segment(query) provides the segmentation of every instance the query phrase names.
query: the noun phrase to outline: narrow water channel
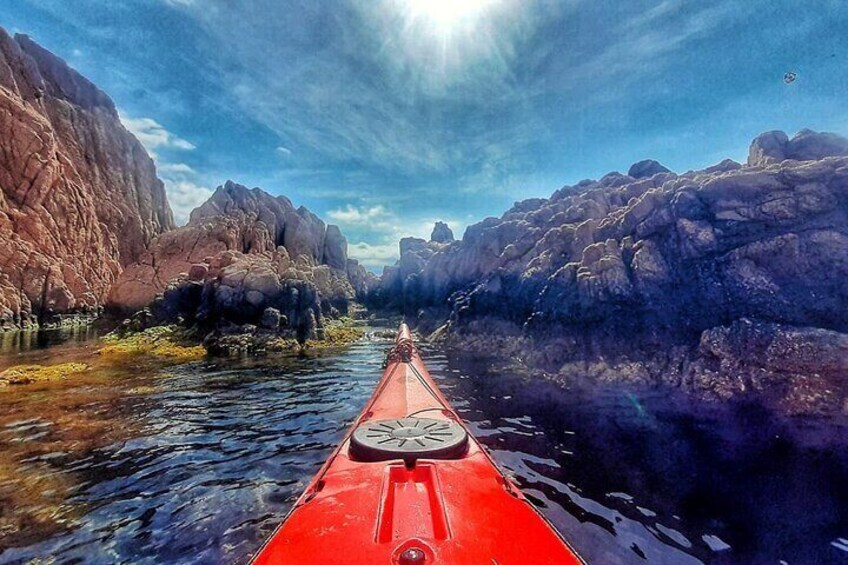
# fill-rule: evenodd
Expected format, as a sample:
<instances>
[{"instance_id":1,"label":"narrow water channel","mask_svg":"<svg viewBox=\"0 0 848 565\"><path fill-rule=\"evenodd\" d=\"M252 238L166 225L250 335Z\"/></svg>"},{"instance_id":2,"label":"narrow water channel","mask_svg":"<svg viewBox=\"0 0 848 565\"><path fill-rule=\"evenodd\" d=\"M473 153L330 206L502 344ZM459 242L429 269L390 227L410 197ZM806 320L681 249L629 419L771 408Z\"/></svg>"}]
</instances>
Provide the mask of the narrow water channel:
<instances>
[{"instance_id":1,"label":"narrow water channel","mask_svg":"<svg viewBox=\"0 0 848 565\"><path fill-rule=\"evenodd\" d=\"M201 362L149 372L117 370L62 383L0 391L0 564L54 558L54 563L243 563L275 527L367 401L379 376L388 340L373 335L346 349L304 358L287 357ZM833 563L848 560L848 452L845 429L833 422L779 421L752 406L697 406L664 393L616 387L576 391L517 374L487 359L469 358L436 346L424 346L421 350L435 379L477 436L555 525L593 563ZM5 346L3 362L59 361L91 353L91 335L58 345L59 338L21 347Z\"/></svg>"}]
</instances>

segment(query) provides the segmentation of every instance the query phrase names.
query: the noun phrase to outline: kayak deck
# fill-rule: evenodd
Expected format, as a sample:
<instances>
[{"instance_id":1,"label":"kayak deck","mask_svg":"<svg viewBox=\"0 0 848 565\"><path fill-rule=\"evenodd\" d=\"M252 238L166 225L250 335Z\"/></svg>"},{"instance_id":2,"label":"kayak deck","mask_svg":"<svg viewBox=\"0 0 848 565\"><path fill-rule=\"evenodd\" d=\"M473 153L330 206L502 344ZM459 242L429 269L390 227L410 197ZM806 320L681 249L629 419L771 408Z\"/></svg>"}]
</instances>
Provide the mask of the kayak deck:
<instances>
[{"instance_id":1,"label":"kayak deck","mask_svg":"<svg viewBox=\"0 0 848 565\"><path fill-rule=\"evenodd\" d=\"M446 564L560 564L583 563L497 466L467 430L429 375L412 342L408 328L402 325L383 376L363 413L293 507L289 515L254 558L254 564L346 563L415 565Z\"/></svg>"}]
</instances>

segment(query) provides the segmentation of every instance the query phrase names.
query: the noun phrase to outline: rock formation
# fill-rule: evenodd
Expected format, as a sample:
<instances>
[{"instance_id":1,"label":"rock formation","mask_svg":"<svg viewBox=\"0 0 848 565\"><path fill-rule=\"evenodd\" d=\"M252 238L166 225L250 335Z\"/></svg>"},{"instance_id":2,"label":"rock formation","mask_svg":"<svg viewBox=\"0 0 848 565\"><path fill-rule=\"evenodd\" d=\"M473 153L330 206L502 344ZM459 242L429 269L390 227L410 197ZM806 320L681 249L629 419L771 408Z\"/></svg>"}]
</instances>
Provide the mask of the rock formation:
<instances>
[{"instance_id":1,"label":"rock formation","mask_svg":"<svg viewBox=\"0 0 848 565\"><path fill-rule=\"evenodd\" d=\"M251 189L229 181L217 189L210 199L192 212L188 225L165 233L154 240L139 262L126 268L112 290L109 306L125 312L139 310L151 304L158 295L164 294L154 305L154 314L160 322L180 319L210 327L251 324L266 326L277 320L275 329L287 328L303 339L317 336L322 315L346 313L350 302L368 292L374 277L354 260L347 258L347 242L337 226L327 225L303 206L297 209L283 196L274 197L257 188Z\"/></svg>"},{"instance_id":2,"label":"rock formation","mask_svg":"<svg viewBox=\"0 0 848 565\"><path fill-rule=\"evenodd\" d=\"M447 223L439 221L435 223L433 231L432 230L430 241L437 243L448 243L454 241L454 235Z\"/></svg>"},{"instance_id":3,"label":"rock formation","mask_svg":"<svg viewBox=\"0 0 848 565\"><path fill-rule=\"evenodd\" d=\"M489 327L493 319L506 322L537 339L572 339L573 345L543 356L546 369L553 371L590 350L601 356L612 349L626 357L637 341L647 349L715 342L711 334L731 342L741 333L721 330L743 320L848 333L848 319L844 316L848 295L848 140L835 135L804 130L790 140L782 131L765 133L752 142L747 166L729 160L700 171L676 175L655 162L643 161L633 166L628 176L612 172L598 181L586 181L557 190L550 198L519 202L500 218L489 218L468 228L462 240L438 246L402 240L399 265L386 269L375 301L401 307L408 315L450 318L454 330ZM817 340L819 334L771 328L789 341ZM732 355L733 347L704 346L694 354L712 358ZM820 373L815 355L804 357L809 372Z\"/></svg>"},{"instance_id":4,"label":"rock formation","mask_svg":"<svg viewBox=\"0 0 848 565\"><path fill-rule=\"evenodd\" d=\"M156 178L154 165L139 142L121 124L115 106L108 96L58 58L21 34L13 38L0 28L0 207L0 302L0 328L25 327L67 313L90 313L99 310L122 268L138 260L152 239L174 225L161 181Z\"/></svg>"},{"instance_id":5,"label":"rock formation","mask_svg":"<svg viewBox=\"0 0 848 565\"><path fill-rule=\"evenodd\" d=\"M629 169L627 175L636 179L649 178L660 173L669 173L671 171L655 160L643 160L633 164Z\"/></svg>"}]
</instances>

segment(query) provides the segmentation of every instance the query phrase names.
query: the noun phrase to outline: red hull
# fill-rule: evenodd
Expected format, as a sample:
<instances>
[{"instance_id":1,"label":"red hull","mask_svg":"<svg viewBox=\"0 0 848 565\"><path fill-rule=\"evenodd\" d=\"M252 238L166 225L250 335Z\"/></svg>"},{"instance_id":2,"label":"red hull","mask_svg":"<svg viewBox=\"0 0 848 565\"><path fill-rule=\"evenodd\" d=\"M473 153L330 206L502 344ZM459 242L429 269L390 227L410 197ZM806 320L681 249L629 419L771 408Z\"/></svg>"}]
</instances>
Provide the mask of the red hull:
<instances>
[{"instance_id":1,"label":"red hull","mask_svg":"<svg viewBox=\"0 0 848 565\"><path fill-rule=\"evenodd\" d=\"M495 464L470 433L463 453L444 459L419 458L406 462L401 458L369 462L351 451L352 433L361 425L411 416L464 425L433 382L413 345L408 329L402 325L387 368L364 412L294 506L290 514L255 557L254 564L414 564L499 565L562 564L583 563Z\"/></svg>"}]
</instances>

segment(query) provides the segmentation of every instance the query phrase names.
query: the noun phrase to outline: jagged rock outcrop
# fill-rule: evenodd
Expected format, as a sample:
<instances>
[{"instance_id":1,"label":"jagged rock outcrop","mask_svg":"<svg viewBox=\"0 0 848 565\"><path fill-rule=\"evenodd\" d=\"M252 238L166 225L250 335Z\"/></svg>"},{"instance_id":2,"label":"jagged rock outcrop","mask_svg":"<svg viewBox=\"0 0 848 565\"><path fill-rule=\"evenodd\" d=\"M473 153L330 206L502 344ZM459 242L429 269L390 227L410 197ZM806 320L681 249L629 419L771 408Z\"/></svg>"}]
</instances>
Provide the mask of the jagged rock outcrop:
<instances>
[{"instance_id":1,"label":"jagged rock outcrop","mask_svg":"<svg viewBox=\"0 0 848 565\"><path fill-rule=\"evenodd\" d=\"M838 153L813 160L787 160L765 166L740 166L731 162L686 174L660 173L641 179L615 173L557 191L550 199L518 204L499 219L491 218L469 227L461 241L431 249L422 242L402 240L398 269L407 312L443 303L453 295L457 319L476 314L497 315L522 324L581 324L611 321L700 330L745 316L844 330L848 328L840 310L848 303L848 222L848 158L835 135L802 132L790 154L799 155L797 147L815 147L803 154L820 155L825 146ZM390 270L381 287L397 286L397 276ZM760 150L754 142L752 155Z\"/></svg>"},{"instance_id":2,"label":"jagged rock outcrop","mask_svg":"<svg viewBox=\"0 0 848 565\"><path fill-rule=\"evenodd\" d=\"M843 314L848 301L848 142L835 134L819 134L806 129L791 139L781 132L762 134L752 144L747 167L728 160L715 166L679 175L641 164L633 171L643 178L614 173L559 190L549 198L520 202L500 218L489 218L468 228L462 240L423 252L420 243L402 245L399 265L385 271L377 297L384 304L400 305L409 316L430 312L449 314L453 328L461 331L480 319L506 321L540 339L581 335L582 348L560 348L545 360L548 370L588 351L601 352L607 344L643 342L647 348L680 344L697 344L703 332L744 318L848 333L848 321Z\"/></svg>"},{"instance_id":3,"label":"jagged rock outcrop","mask_svg":"<svg viewBox=\"0 0 848 565\"><path fill-rule=\"evenodd\" d=\"M346 313L351 301L368 293L375 278L356 262L347 258L347 242L338 227L326 224L304 207L296 209L284 196L274 197L257 188L251 189L229 181L217 189L210 199L192 212L188 225L165 233L153 241L138 263L127 268L112 289L109 306L124 312L138 310L152 304L157 295L164 294L154 305L159 321L185 320L215 327L223 323L258 324L272 316L267 309L279 311L287 327L302 337L313 337L320 327L322 314Z\"/></svg>"},{"instance_id":4,"label":"jagged rock outcrop","mask_svg":"<svg viewBox=\"0 0 848 565\"><path fill-rule=\"evenodd\" d=\"M448 243L455 240L454 235L447 223L439 221L437 221L431 233L430 241L437 243Z\"/></svg>"},{"instance_id":5,"label":"jagged rock outcrop","mask_svg":"<svg viewBox=\"0 0 848 565\"><path fill-rule=\"evenodd\" d=\"M138 260L152 239L174 225L162 183L157 179L153 163L141 145L121 124L115 106L108 96L62 61L22 34L12 38L0 27L0 205L0 303L0 328L27 326L66 313L92 313L102 307L111 286L125 266Z\"/></svg>"}]
</instances>

